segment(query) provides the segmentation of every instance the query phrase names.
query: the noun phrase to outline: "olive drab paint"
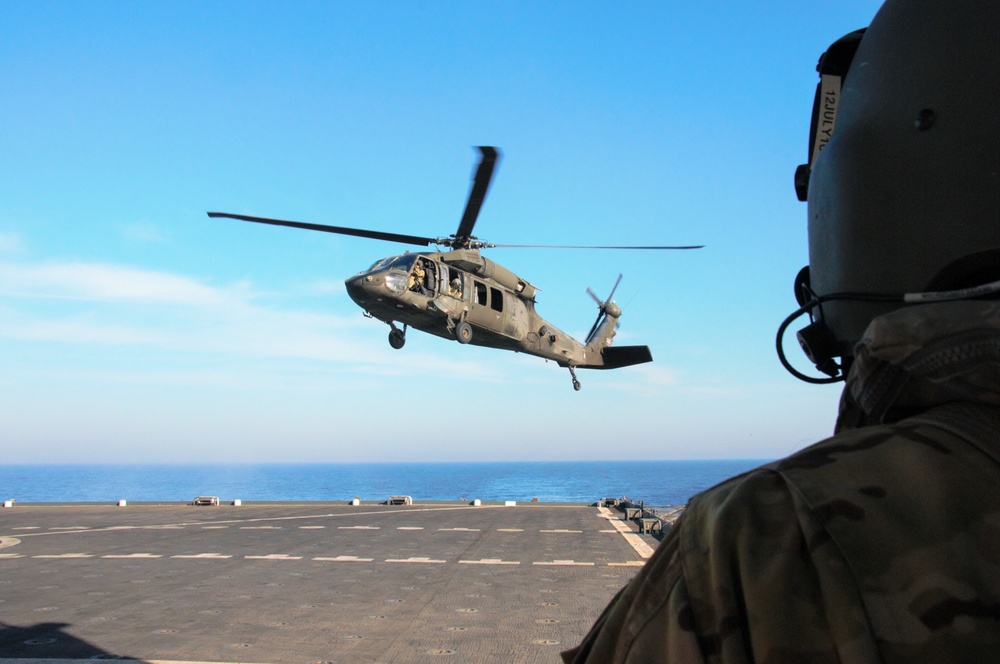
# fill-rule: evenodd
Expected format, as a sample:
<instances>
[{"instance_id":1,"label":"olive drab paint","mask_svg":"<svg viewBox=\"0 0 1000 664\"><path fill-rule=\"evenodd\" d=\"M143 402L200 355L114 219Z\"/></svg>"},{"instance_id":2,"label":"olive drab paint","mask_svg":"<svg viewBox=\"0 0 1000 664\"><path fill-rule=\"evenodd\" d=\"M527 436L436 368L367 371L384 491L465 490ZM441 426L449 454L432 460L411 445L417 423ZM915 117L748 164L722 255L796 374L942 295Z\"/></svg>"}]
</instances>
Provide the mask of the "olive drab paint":
<instances>
[{"instance_id":1,"label":"olive drab paint","mask_svg":"<svg viewBox=\"0 0 1000 664\"><path fill-rule=\"evenodd\" d=\"M587 339L581 343L540 316L535 309L537 287L481 254L480 249L494 247L643 250L697 249L703 246L558 246L498 245L486 243L471 235L490 184L500 151L493 147L483 146L466 207L455 235L433 238L209 211L209 217L220 217L415 245L447 247L448 251L407 253L378 260L367 269L345 281L348 294L369 316L390 325L389 342L394 349L402 349L408 327L457 342L529 354L553 361L570 371L574 389L580 390L575 368L612 369L653 361L648 346L611 346L622 310L611 300L618 283L604 302L588 289L600 311Z\"/></svg>"}]
</instances>

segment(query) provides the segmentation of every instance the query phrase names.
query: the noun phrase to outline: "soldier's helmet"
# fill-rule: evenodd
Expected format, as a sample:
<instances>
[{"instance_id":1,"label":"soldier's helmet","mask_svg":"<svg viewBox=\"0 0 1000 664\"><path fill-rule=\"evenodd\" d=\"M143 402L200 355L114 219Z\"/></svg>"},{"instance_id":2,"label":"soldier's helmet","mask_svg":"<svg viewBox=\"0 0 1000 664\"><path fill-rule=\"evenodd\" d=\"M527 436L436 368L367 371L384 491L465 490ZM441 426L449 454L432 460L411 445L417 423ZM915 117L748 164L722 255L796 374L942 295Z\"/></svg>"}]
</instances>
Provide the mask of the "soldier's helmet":
<instances>
[{"instance_id":1,"label":"soldier's helmet","mask_svg":"<svg viewBox=\"0 0 1000 664\"><path fill-rule=\"evenodd\" d=\"M796 296L814 322L799 334L800 343L819 368L833 377L837 372L836 356L849 363L853 347L874 317L922 298L902 298L903 294L959 290L1000 279L1000 1L990 0L887 0L868 28L840 39L821 57L808 163L796 171L796 189L800 199L808 201L809 267L796 279ZM978 295L979 291L960 291L954 299Z\"/></svg>"}]
</instances>

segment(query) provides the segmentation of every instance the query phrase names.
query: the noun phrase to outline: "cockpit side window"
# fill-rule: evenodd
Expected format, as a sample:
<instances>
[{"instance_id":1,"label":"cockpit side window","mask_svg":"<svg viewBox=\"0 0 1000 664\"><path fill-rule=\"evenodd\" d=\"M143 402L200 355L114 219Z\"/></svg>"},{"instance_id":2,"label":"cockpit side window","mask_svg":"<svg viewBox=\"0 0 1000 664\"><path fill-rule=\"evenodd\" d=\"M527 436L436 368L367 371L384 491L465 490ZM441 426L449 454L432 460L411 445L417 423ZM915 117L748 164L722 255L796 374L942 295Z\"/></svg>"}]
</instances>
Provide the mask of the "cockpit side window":
<instances>
[{"instance_id":1,"label":"cockpit side window","mask_svg":"<svg viewBox=\"0 0 1000 664\"><path fill-rule=\"evenodd\" d=\"M410 271L407 289L414 292L425 293L429 270L427 261L421 258L414 261L412 272Z\"/></svg>"},{"instance_id":2,"label":"cockpit side window","mask_svg":"<svg viewBox=\"0 0 1000 664\"><path fill-rule=\"evenodd\" d=\"M433 261L425 260L421 260L420 262L424 268L425 274L423 285L424 289L428 292L434 291L436 284L436 275L435 264Z\"/></svg>"}]
</instances>

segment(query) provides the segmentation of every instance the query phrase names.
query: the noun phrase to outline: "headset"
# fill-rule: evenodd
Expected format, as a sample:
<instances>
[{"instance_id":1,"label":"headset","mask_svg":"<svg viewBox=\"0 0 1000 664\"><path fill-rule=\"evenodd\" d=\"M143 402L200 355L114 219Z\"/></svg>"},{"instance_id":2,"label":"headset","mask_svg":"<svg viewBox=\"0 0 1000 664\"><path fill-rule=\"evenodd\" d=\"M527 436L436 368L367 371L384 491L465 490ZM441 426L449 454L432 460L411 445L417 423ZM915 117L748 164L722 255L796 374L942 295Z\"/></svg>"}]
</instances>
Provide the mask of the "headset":
<instances>
[{"instance_id":1,"label":"headset","mask_svg":"<svg viewBox=\"0 0 1000 664\"><path fill-rule=\"evenodd\" d=\"M789 315L779 326L776 337L776 349L779 360L784 368L795 377L805 382L815 384L829 384L844 381L849 370L850 356L842 357L840 364L833 358L838 355L836 339L822 319L822 304L832 301L843 300L878 302L895 302L901 305L912 304L924 304L989 297L1000 293L1000 280L955 290L892 294L858 293L835 293L819 296L812 291L809 281L809 269L807 265L801 269L795 280L795 295L800 307ZM783 339L788 327L805 313L809 313L811 323L796 333L798 343L807 357L825 377L816 377L803 374L792 366L784 353ZM818 316L814 313L818 308Z\"/></svg>"}]
</instances>

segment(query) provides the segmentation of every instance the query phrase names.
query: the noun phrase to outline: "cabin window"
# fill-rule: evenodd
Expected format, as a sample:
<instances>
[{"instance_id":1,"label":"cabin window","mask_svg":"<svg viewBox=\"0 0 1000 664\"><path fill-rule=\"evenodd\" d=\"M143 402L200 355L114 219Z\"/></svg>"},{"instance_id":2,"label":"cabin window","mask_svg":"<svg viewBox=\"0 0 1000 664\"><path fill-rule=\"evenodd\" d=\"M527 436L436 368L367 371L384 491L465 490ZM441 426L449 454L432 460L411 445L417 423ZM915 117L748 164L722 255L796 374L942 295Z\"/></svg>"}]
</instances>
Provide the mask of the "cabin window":
<instances>
[{"instance_id":1,"label":"cabin window","mask_svg":"<svg viewBox=\"0 0 1000 664\"><path fill-rule=\"evenodd\" d=\"M498 312L503 312L503 298L502 291L498 289L490 287L491 295L491 300L490 304L492 309Z\"/></svg>"},{"instance_id":2,"label":"cabin window","mask_svg":"<svg viewBox=\"0 0 1000 664\"><path fill-rule=\"evenodd\" d=\"M486 285L478 281L474 281L476 298L475 303L484 306L488 305L487 304L487 289Z\"/></svg>"},{"instance_id":3,"label":"cabin window","mask_svg":"<svg viewBox=\"0 0 1000 664\"><path fill-rule=\"evenodd\" d=\"M451 271L451 276L447 286L447 291L449 295L460 300L463 299L464 285L464 274L459 270L452 268Z\"/></svg>"}]
</instances>

